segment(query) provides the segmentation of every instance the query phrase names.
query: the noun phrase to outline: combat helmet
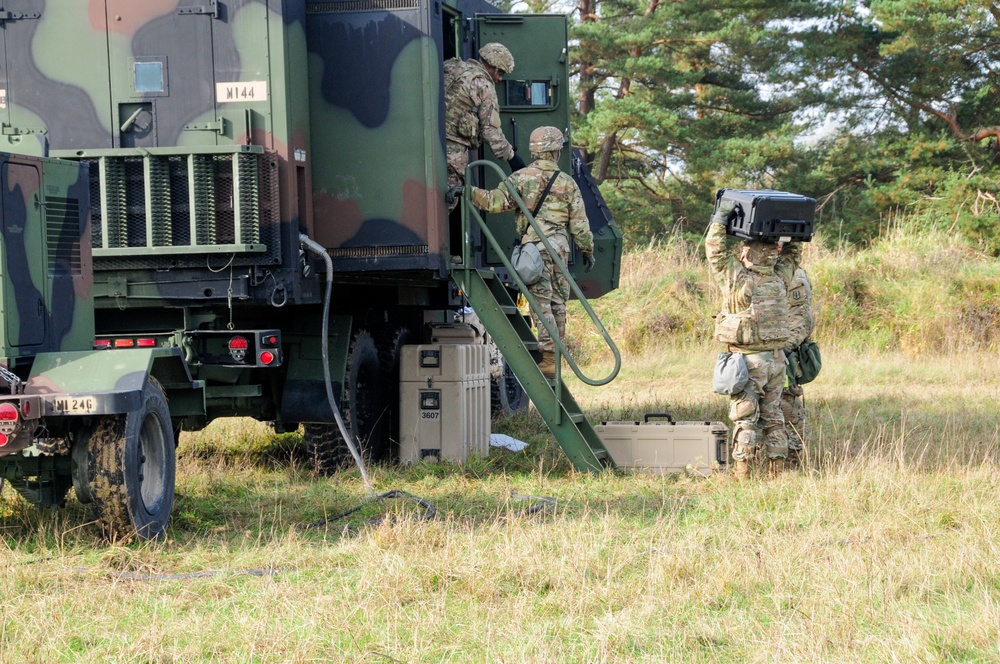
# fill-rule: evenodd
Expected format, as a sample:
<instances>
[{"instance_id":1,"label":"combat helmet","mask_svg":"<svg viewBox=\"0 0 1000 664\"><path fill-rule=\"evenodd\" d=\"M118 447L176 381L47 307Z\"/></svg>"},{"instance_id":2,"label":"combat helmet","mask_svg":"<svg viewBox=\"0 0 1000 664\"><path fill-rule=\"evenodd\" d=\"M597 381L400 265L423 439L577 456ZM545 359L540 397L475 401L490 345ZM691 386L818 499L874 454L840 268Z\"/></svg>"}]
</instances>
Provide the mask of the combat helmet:
<instances>
[{"instance_id":1,"label":"combat helmet","mask_svg":"<svg viewBox=\"0 0 1000 664\"><path fill-rule=\"evenodd\" d=\"M497 42L492 42L486 44L480 48L479 53L480 60L502 71L506 74L512 73L515 65L513 56L505 46Z\"/></svg>"},{"instance_id":2,"label":"combat helmet","mask_svg":"<svg viewBox=\"0 0 1000 664\"><path fill-rule=\"evenodd\" d=\"M529 139L529 146L530 152L534 154L539 153L553 152L562 149L565 140L563 134L558 128L551 126L543 126L535 129L531 132Z\"/></svg>"}]
</instances>

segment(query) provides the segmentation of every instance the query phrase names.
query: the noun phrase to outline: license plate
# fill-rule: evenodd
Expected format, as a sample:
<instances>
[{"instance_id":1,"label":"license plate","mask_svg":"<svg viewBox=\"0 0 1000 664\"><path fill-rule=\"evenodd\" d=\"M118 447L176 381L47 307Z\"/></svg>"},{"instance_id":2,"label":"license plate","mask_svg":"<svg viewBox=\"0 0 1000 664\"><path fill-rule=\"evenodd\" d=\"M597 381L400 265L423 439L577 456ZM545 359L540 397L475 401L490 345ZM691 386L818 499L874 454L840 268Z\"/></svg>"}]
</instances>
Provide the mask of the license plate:
<instances>
[{"instance_id":1,"label":"license plate","mask_svg":"<svg viewBox=\"0 0 1000 664\"><path fill-rule=\"evenodd\" d=\"M74 397L56 398L51 401L52 408L55 413L70 414L86 414L95 412L97 408L97 399L92 396L86 396L82 397Z\"/></svg>"}]
</instances>

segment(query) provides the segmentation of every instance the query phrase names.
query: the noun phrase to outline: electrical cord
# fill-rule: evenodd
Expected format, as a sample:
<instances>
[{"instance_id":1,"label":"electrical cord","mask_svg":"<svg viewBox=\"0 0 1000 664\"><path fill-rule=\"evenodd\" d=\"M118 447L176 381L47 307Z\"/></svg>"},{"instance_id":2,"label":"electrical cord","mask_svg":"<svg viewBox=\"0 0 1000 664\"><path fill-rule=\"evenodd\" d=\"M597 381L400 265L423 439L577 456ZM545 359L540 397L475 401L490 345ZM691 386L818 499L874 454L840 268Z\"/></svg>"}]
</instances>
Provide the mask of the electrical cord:
<instances>
[{"instance_id":1,"label":"electrical cord","mask_svg":"<svg viewBox=\"0 0 1000 664\"><path fill-rule=\"evenodd\" d=\"M333 282L333 267L332 260L323 247L304 234L300 234L300 242L302 246L318 256L322 257L326 266L326 288L324 299L322 322L322 358L324 373L324 379L328 402L342 436L360 472L369 496L375 495L374 489L359 451L359 447L355 445L353 438L345 426L333 393L332 380L329 365L328 331L329 327L329 311Z\"/></svg>"},{"instance_id":2,"label":"electrical cord","mask_svg":"<svg viewBox=\"0 0 1000 664\"><path fill-rule=\"evenodd\" d=\"M436 507L427 500L401 490L392 490L375 496L373 498L339 514L314 522L300 526L299 530L306 530L321 527L344 518L380 501L387 499L407 499L412 501L424 508L425 512L418 520L424 521L434 519L437 514ZM379 523L381 519L377 518L366 522L371 525ZM344 529L351 533L355 532L350 525Z\"/></svg>"}]
</instances>

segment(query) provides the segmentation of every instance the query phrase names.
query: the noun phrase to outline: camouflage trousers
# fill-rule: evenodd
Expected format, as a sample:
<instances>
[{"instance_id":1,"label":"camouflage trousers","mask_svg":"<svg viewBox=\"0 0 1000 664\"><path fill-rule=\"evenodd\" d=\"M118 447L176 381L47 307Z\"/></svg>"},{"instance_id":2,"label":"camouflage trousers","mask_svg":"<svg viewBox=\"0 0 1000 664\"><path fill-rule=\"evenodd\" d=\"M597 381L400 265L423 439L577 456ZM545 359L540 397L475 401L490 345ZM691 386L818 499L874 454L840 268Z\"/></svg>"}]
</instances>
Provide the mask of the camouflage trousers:
<instances>
[{"instance_id":1,"label":"camouflage trousers","mask_svg":"<svg viewBox=\"0 0 1000 664\"><path fill-rule=\"evenodd\" d=\"M446 157L447 167L448 189L457 186L464 186L464 181L465 169L469 162L469 147L449 140L446 143ZM449 210L454 209L458 203L457 199L450 207Z\"/></svg>"},{"instance_id":2,"label":"camouflage trousers","mask_svg":"<svg viewBox=\"0 0 1000 664\"><path fill-rule=\"evenodd\" d=\"M803 447L805 434L806 418L802 387L798 385L791 385L784 388L782 393L781 408L785 424L785 431L789 449L801 451Z\"/></svg>"},{"instance_id":3,"label":"camouflage trousers","mask_svg":"<svg viewBox=\"0 0 1000 664\"><path fill-rule=\"evenodd\" d=\"M788 447L781 407L781 399L785 378L785 362L783 352L767 352L745 354L749 377L747 385L743 391L731 396L729 416L733 423L733 459L737 461L752 461L759 448L764 447L768 459L786 458Z\"/></svg>"},{"instance_id":4,"label":"camouflage trousers","mask_svg":"<svg viewBox=\"0 0 1000 664\"><path fill-rule=\"evenodd\" d=\"M527 289L538 303L542 312L532 311L532 316L536 325L539 350L543 351L554 352L556 345L541 320L544 316L557 331L560 338L564 338L566 322L566 301L569 295L569 285L567 280L543 245L538 242L538 246L545 267L543 277ZM548 238L550 243L559 255L564 264L569 261L569 250L566 242L561 238Z\"/></svg>"}]
</instances>

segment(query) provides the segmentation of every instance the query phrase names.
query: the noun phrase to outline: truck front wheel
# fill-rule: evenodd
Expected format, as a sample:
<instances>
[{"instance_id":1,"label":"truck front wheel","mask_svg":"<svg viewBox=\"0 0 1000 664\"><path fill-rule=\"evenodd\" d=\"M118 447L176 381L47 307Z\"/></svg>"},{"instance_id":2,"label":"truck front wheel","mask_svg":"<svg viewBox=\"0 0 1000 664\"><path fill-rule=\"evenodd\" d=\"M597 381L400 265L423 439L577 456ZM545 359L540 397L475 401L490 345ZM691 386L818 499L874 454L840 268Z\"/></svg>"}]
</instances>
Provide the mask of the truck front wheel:
<instances>
[{"instance_id":1,"label":"truck front wheel","mask_svg":"<svg viewBox=\"0 0 1000 664\"><path fill-rule=\"evenodd\" d=\"M174 501L175 467L175 445L167 401L163 389L154 377L150 377L143 391L140 406L126 415L106 416L98 419L92 432L82 440L87 445L88 493L94 507L95 515L106 537L110 539L137 536L142 539L155 539L164 535Z\"/></svg>"}]
</instances>

